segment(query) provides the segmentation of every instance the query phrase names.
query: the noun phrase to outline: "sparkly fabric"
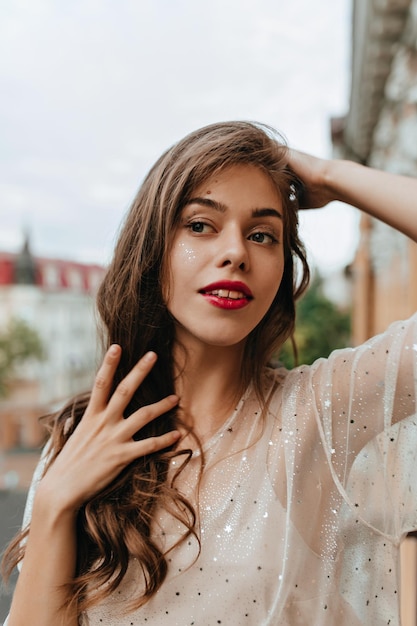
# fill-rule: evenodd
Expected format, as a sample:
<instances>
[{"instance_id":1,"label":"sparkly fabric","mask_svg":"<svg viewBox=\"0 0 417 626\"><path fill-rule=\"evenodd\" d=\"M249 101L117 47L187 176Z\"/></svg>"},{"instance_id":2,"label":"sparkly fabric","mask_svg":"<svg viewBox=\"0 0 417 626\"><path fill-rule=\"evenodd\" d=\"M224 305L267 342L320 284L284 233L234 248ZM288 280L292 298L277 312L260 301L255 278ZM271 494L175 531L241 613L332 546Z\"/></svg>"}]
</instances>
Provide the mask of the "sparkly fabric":
<instances>
[{"instance_id":1,"label":"sparkly fabric","mask_svg":"<svg viewBox=\"0 0 417 626\"><path fill-rule=\"evenodd\" d=\"M199 494L201 555L194 537L169 552L169 576L154 598L134 613L122 614L128 600L142 589L140 566L134 559L118 591L79 619L83 626L132 626L148 624L154 626L271 625L284 626L313 625L318 626L399 625L399 544L405 533L417 528L417 422L416 411L417 385L417 315L410 320L392 325L387 332L356 349L340 350L308 367L304 365L290 372L281 369L265 371L265 392L270 401L268 414L261 420L261 409L252 388L248 390L225 425L205 446L206 463ZM155 519L154 538L167 548L173 545L185 530L163 511ZM199 461L197 453L181 475L180 490L194 501Z\"/></svg>"}]
</instances>

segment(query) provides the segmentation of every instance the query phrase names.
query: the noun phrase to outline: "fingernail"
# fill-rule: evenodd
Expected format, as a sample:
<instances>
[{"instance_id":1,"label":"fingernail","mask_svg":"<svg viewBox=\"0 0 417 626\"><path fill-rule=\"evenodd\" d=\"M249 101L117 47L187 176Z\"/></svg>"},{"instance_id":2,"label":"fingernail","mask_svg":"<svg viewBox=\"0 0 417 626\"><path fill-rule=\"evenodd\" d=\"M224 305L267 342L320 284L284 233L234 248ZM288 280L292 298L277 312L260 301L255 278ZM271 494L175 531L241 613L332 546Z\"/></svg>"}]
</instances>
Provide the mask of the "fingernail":
<instances>
[{"instance_id":1,"label":"fingernail","mask_svg":"<svg viewBox=\"0 0 417 626\"><path fill-rule=\"evenodd\" d=\"M120 347L116 344L114 344L110 346L109 351L108 351L110 355L114 355L118 354L119 348Z\"/></svg>"},{"instance_id":2,"label":"fingernail","mask_svg":"<svg viewBox=\"0 0 417 626\"><path fill-rule=\"evenodd\" d=\"M168 395L168 400L172 402L173 403L178 403L179 399L179 397L177 395L173 394L169 396Z\"/></svg>"},{"instance_id":3,"label":"fingernail","mask_svg":"<svg viewBox=\"0 0 417 626\"><path fill-rule=\"evenodd\" d=\"M157 356L155 352L150 351L144 355L144 360L147 362L151 362L155 361Z\"/></svg>"}]
</instances>

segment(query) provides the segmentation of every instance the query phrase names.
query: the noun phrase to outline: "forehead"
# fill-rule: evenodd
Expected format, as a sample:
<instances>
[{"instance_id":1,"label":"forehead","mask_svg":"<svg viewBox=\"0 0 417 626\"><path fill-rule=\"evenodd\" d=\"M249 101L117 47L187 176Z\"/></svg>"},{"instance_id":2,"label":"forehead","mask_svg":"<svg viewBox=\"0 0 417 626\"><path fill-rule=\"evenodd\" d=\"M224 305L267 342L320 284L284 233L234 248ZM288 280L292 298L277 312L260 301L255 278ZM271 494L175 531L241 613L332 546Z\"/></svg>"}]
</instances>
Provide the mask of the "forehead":
<instances>
[{"instance_id":1,"label":"forehead","mask_svg":"<svg viewBox=\"0 0 417 626\"><path fill-rule=\"evenodd\" d=\"M225 167L215 172L192 190L190 198L198 196L199 197L222 196L225 200L228 198L232 201L233 199L255 204L266 202L273 205L282 206L282 201L281 194L278 187L270 175L260 168L254 165L248 164L241 164Z\"/></svg>"}]
</instances>

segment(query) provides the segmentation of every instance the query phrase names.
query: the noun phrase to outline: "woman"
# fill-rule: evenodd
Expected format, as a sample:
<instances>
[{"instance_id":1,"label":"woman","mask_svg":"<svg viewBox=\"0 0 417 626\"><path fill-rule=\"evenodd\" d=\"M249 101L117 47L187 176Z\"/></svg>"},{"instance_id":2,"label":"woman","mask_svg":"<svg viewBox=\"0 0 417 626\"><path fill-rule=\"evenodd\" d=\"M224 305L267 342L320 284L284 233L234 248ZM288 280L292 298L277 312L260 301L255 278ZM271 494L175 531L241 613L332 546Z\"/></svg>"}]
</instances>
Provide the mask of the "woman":
<instances>
[{"instance_id":1,"label":"woman","mask_svg":"<svg viewBox=\"0 0 417 626\"><path fill-rule=\"evenodd\" d=\"M399 624L398 587L398 547L403 534L417 527L416 496L411 478L415 464L417 318L394 325L383 335L358 348L339 351L309 367L302 366L290 372L267 368L268 361L294 330L294 302L308 284L308 268L297 230L297 208L319 207L337 199L354 205L417 240L417 182L341 161L325 161L288 150L270 129L254 123L217 123L189 135L161 157L146 178L127 217L110 267L98 295L98 308L104 324L108 348L90 397L77 398L50 420L51 436L29 498L30 531L16 539L6 558L11 566L25 554L7 626L27 625L200 625Z\"/></svg>"}]
</instances>

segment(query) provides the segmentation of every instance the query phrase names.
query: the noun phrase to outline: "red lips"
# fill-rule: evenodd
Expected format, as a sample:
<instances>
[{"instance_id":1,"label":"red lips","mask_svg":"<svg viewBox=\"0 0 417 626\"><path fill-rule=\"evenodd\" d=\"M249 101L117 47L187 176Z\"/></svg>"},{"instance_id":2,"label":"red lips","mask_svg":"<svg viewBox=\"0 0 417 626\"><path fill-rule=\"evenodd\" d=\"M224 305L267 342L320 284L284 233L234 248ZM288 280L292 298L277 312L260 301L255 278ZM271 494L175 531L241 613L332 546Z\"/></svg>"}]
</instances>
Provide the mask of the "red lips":
<instances>
[{"instance_id":1,"label":"red lips","mask_svg":"<svg viewBox=\"0 0 417 626\"><path fill-rule=\"evenodd\" d=\"M203 295L206 300L216 307L230 310L234 310L242 308L248 305L253 298L252 292L246 284L239 281L226 281L222 280L208 285L199 291Z\"/></svg>"}]
</instances>

